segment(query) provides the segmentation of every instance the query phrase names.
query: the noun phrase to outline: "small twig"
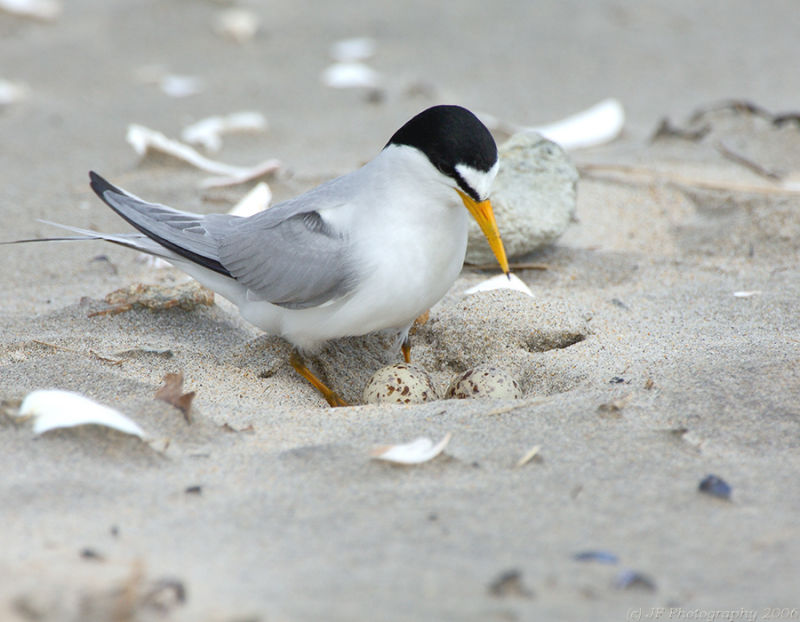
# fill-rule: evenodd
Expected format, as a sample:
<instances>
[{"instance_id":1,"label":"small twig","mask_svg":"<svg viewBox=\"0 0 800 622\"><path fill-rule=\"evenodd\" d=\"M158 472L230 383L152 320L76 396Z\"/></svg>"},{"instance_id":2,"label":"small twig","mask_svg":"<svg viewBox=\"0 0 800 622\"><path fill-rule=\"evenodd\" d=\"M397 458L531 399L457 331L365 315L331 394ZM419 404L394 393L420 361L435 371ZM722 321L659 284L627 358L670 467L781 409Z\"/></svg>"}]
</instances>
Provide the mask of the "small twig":
<instances>
[{"instance_id":1,"label":"small twig","mask_svg":"<svg viewBox=\"0 0 800 622\"><path fill-rule=\"evenodd\" d=\"M520 262L510 262L508 267L512 270L549 270L552 268L547 264L542 263ZM471 268L477 270L493 270L497 268L497 263L481 264L466 264Z\"/></svg>"},{"instance_id":2,"label":"small twig","mask_svg":"<svg viewBox=\"0 0 800 622\"><path fill-rule=\"evenodd\" d=\"M57 350L68 351L66 352L77 353L77 352L71 349L39 340L34 339L33 342L34 343L47 347Z\"/></svg>"},{"instance_id":3,"label":"small twig","mask_svg":"<svg viewBox=\"0 0 800 622\"><path fill-rule=\"evenodd\" d=\"M537 459L541 461L540 451L541 449L541 445L535 445L528 450L517 462L515 465L515 468L520 468L525 465L533 459Z\"/></svg>"},{"instance_id":4,"label":"small twig","mask_svg":"<svg viewBox=\"0 0 800 622\"><path fill-rule=\"evenodd\" d=\"M665 117L660 123L657 129L650 140L654 141L660 138L669 137L682 139L696 142L701 140L711 131L711 127L708 123L696 129L680 128L675 126Z\"/></svg>"},{"instance_id":5,"label":"small twig","mask_svg":"<svg viewBox=\"0 0 800 622\"><path fill-rule=\"evenodd\" d=\"M494 416L503 414L545 402L547 398L540 397L537 397L523 401L523 402L495 409L486 413L486 416Z\"/></svg>"},{"instance_id":6,"label":"small twig","mask_svg":"<svg viewBox=\"0 0 800 622\"><path fill-rule=\"evenodd\" d=\"M118 366L124 363L126 361L123 359L113 359L103 356L92 350L88 350L89 354L96 359L102 362L108 363L114 366Z\"/></svg>"},{"instance_id":7,"label":"small twig","mask_svg":"<svg viewBox=\"0 0 800 622\"><path fill-rule=\"evenodd\" d=\"M55 350L62 351L83 356L89 356L97 360L117 366L122 364L126 361L123 359L112 359L101 355L92 350L84 352L76 350L63 346L34 339L32 342Z\"/></svg>"},{"instance_id":8,"label":"small twig","mask_svg":"<svg viewBox=\"0 0 800 622\"><path fill-rule=\"evenodd\" d=\"M721 141L717 141L714 146L723 156L745 167L759 175L763 176L776 181L781 181L783 176L766 168L733 149Z\"/></svg>"},{"instance_id":9,"label":"small twig","mask_svg":"<svg viewBox=\"0 0 800 622\"><path fill-rule=\"evenodd\" d=\"M657 182L674 184L680 186L692 187L713 190L756 194L791 195L800 194L800 187L784 185L765 185L743 184L716 181L666 172L630 165L608 164L585 164L578 167L582 176L591 177L602 180L616 181L632 184L651 184Z\"/></svg>"},{"instance_id":10,"label":"small twig","mask_svg":"<svg viewBox=\"0 0 800 622\"><path fill-rule=\"evenodd\" d=\"M142 561L137 559L133 562L130 575L123 583L116 600L112 616L113 622L129 622L133 620L136 612L136 604L138 597L144 578L144 573Z\"/></svg>"},{"instance_id":11,"label":"small twig","mask_svg":"<svg viewBox=\"0 0 800 622\"><path fill-rule=\"evenodd\" d=\"M800 123L800 113L792 112L788 113L782 113L774 116L772 120L774 125L778 127L790 122L796 123Z\"/></svg>"},{"instance_id":12,"label":"small twig","mask_svg":"<svg viewBox=\"0 0 800 622\"><path fill-rule=\"evenodd\" d=\"M734 100L724 100L697 110L691 115L690 122L695 122L710 113L722 111L731 111L741 113L746 113L764 118L772 121L774 117L771 113L764 108L750 101L732 99Z\"/></svg>"}]
</instances>

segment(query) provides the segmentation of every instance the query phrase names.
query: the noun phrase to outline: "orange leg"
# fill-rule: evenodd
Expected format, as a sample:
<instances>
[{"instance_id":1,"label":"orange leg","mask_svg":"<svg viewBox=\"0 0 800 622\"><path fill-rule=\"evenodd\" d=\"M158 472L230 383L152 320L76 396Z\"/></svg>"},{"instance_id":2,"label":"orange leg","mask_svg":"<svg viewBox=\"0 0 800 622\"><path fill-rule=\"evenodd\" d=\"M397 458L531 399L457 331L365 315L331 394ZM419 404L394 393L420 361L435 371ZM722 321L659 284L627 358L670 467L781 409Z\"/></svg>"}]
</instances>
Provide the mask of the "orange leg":
<instances>
[{"instance_id":1,"label":"orange leg","mask_svg":"<svg viewBox=\"0 0 800 622\"><path fill-rule=\"evenodd\" d=\"M405 361L408 365L410 363L411 345L410 341L410 337L407 336L403 342L401 346L401 350Z\"/></svg>"},{"instance_id":2,"label":"orange leg","mask_svg":"<svg viewBox=\"0 0 800 622\"><path fill-rule=\"evenodd\" d=\"M293 348L290 358L290 363L294 369L314 387L319 391L329 404L330 406L335 407L349 406L350 405L341 398L314 375L308 368L297 350Z\"/></svg>"}]
</instances>

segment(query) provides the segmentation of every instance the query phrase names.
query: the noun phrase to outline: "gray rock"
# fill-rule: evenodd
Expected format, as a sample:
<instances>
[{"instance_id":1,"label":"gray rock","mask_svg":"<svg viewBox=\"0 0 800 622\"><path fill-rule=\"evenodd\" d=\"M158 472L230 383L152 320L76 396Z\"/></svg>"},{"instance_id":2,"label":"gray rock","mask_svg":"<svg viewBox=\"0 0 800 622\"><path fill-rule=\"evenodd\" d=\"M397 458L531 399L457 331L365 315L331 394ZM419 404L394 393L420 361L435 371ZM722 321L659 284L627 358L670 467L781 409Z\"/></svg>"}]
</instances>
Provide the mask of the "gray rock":
<instances>
[{"instance_id":1,"label":"gray rock","mask_svg":"<svg viewBox=\"0 0 800 622\"><path fill-rule=\"evenodd\" d=\"M574 219L576 207L578 172L566 153L560 146L532 131L525 131L513 136L499 148L500 166L491 197L497 222L508 257L521 256L556 240ZM485 238L476 223L471 221L466 261L475 265L496 262Z\"/></svg>"}]
</instances>

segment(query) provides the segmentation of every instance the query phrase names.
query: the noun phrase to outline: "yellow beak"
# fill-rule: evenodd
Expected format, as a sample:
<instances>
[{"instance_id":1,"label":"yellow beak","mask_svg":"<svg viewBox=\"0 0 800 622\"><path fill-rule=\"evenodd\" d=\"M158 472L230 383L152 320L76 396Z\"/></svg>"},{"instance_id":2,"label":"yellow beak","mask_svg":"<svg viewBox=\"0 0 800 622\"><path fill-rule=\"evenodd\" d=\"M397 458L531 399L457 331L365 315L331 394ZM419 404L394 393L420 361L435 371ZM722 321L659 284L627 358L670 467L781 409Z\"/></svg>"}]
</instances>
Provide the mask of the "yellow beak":
<instances>
[{"instance_id":1,"label":"yellow beak","mask_svg":"<svg viewBox=\"0 0 800 622\"><path fill-rule=\"evenodd\" d=\"M492 205L488 199L480 202L474 201L471 197L460 190L456 189L464 204L467 209L477 222L488 241L489 245L498 261L503 272L508 275L510 270L504 247L499 232L493 212Z\"/></svg>"}]
</instances>

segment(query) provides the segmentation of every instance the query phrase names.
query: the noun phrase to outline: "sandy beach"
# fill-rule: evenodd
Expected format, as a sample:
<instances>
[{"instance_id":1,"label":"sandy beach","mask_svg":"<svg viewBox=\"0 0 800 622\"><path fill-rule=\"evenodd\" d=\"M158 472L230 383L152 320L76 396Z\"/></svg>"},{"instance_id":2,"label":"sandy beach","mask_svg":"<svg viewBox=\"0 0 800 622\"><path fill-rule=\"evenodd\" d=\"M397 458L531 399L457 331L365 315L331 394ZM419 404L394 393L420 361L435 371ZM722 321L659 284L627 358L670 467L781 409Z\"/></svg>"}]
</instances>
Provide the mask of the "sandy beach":
<instances>
[{"instance_id":1,"label":"sandy beach","mask_svg":"<svg viewBox=\"0 0 800 622\"><path fill-rule=\"evenodd\" d=\"M0 106L0 207L3 241L58 235L42 219L110 232L129 229L90 192L89 169L150 200L201 213L228 211L253 184L202 190L205 173L169 158L140 158L125 140L129 123L141 124L178 139L182 128L205 117L247 110L264 113L268 130L227 135L214 159L239 166L280 159L280 170L266 179L277 202L369 161L401 124L425 106L452 102L516 125L546 124L614 96L626 108L626 128L612 143L570 153L579 172L577 220L554 245L514 261L534 297L506 290L464 295L495 272L467 268L414 336L412 356L443 392L454 375L481 364L508 369L525 393L521 400L440 400L416 406L358 405L334 410L289 366L289 345L246 324L228 302L105 314L107 293L139 283L170 287L187 282L180 270L153 267L132 251L99 242L0 245L0 401L0 620L264 622L383 620L800 620L800 451L800 145L797 11L794 2L560 2L362 3L72 0L54 20L38 20L0 12L0 78L24 86L22 99ZM13 417L20 400L38 388L76 391L125 414L147 431L148 441L93 425L35 435L30 423ZM391 361L377 336L334 342L319 356L330 381L354 404L373 371ZM370 36L377 48L367 63L381 76L375 88L333 89L321 83L333 42ZM371 458L374 447L427 437L435 441L453 435L443 454L419 466L398 466ZM194 395L190 423L175 406L153 398L166 374L179 372ZM247 9L260 20L254 37L237 43L214 26L230 8ZM197 94L171 98L153 76L196 78ZM731 486L728 500L703 493L699 483L712 473Z\"/></svg>"}]
</instances>

